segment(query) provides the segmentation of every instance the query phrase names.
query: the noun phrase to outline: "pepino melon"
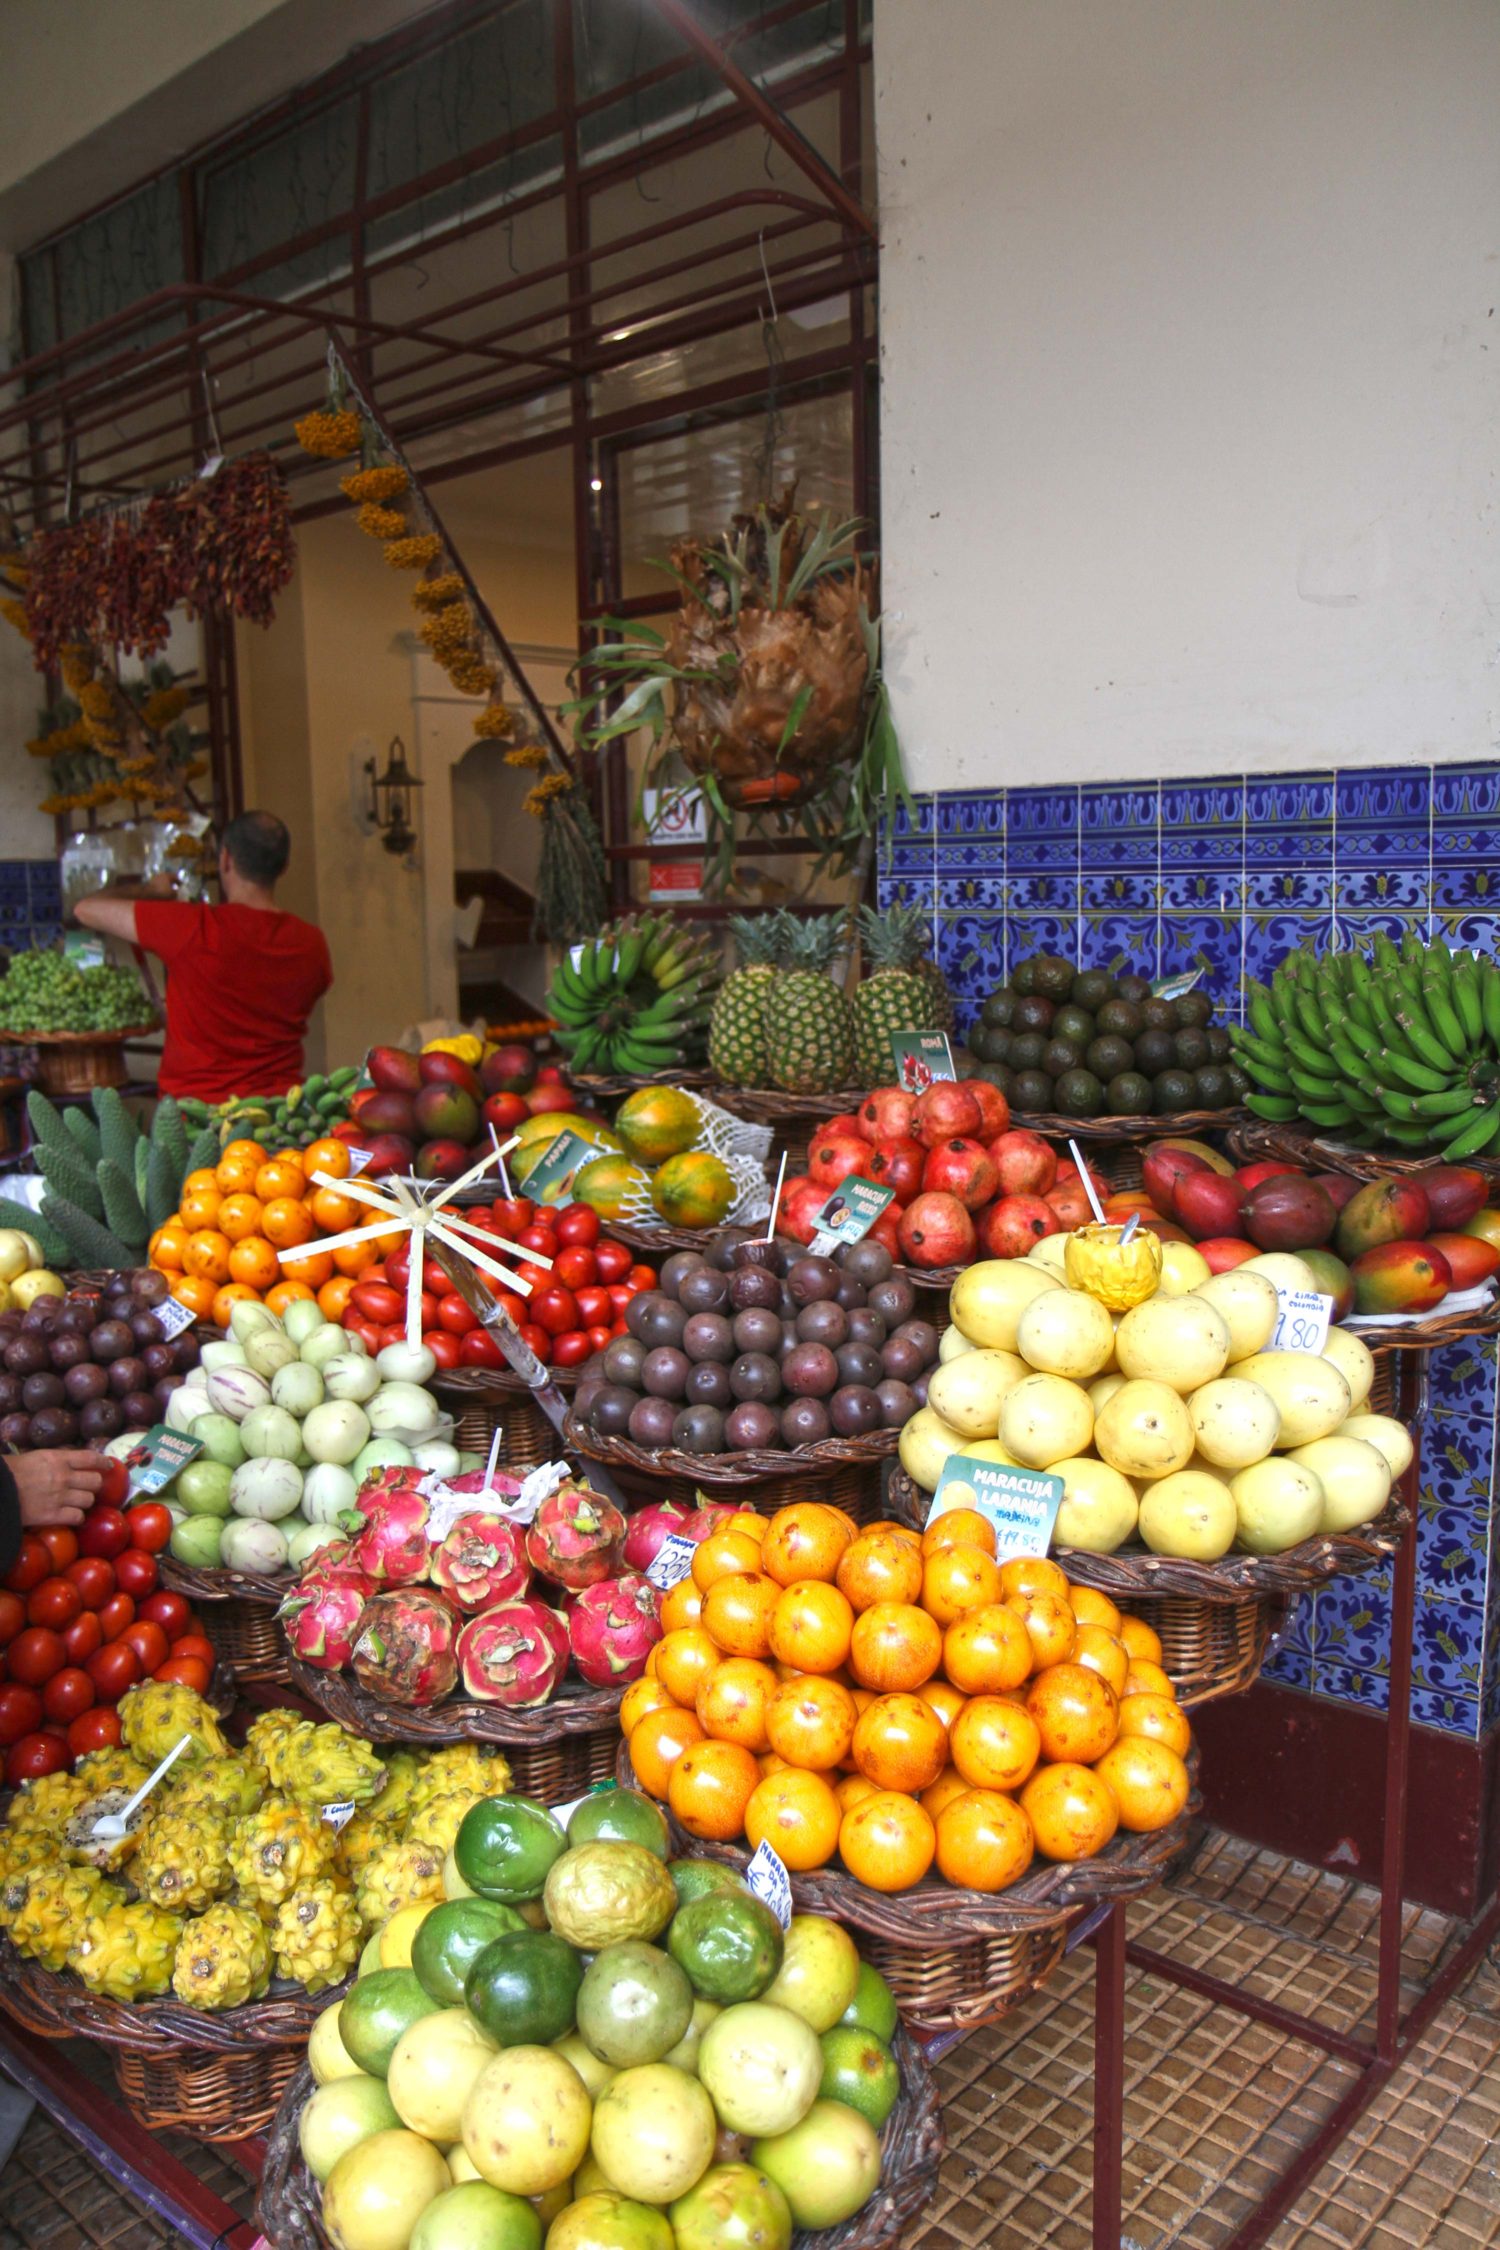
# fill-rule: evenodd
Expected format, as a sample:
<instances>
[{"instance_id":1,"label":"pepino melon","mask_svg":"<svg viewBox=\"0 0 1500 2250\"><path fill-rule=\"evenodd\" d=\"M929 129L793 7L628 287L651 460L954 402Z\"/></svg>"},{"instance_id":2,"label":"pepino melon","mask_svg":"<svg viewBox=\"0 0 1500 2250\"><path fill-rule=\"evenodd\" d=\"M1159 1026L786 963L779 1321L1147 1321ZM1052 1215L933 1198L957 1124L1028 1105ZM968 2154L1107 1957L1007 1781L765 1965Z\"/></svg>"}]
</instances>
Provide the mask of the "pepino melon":
<instances>
[{"instance_id":1,"label":"pepino melon","mask_svg":"<svg viewBox=\"0 0 1500 2250\"><path fill-rule=\"evenodd\" d=\"M639 1163L653 1168L672 1157L692 1149L703 1128L698 1107L689 1095L674 1087L660 1085L643 1088L630 1095L615 1114L614 1129L627 1155Z\"/></svg>"}]
</instances>

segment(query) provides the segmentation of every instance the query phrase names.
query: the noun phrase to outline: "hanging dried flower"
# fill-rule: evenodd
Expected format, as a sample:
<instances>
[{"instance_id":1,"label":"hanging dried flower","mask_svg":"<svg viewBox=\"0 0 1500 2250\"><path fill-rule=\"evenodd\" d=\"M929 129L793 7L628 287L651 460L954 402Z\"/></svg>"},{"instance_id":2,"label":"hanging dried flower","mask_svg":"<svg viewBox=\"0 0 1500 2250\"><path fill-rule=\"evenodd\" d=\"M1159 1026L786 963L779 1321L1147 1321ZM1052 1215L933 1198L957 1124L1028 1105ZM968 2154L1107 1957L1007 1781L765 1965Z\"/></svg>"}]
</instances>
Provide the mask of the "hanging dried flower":
<instances>
[{"instance_id":1,"label":"hanging dried flower","mask_svg":"<svg viewBox=\"0 0 1500 2250\"><path fill-rule=\"evenodd\" d=\"M86 682L77 690L78 698L86 719L91 721L108 719L112 715L114 707L113 698L108 687L100 680L91 680Z\"/></svg>"},{"instance_id":2,"label":"hanging dried flower","mask_svg":"<svg viewBox=\"0 0 1500 2250\"><path fill-rule=\"evenodd\" d=\"M118 770L121 775L134 777L152 772L155 760L149 755L139 755L119 761Z\"/></svg>"},{"instance_id":3,"label":"hanging dried flower","mask_svg":"<svg viewBox=\"0 0 1500 2250\"><path fill-rule=\"evenodd\" d=\"M393 569L420 569L435 560L441 551L442 541L436 533L427 533L400 539L393 539L385 546L384 553L386 564Z\"/></svg>"},{"instance_id":4,"label":"hanging dried flower","mask_svg":"<svg viewBox=\"0 0 1500 2250\"><path fill-rule=\"evenodd\" d=\"M92 649L82 643L73 643L64 647L60 656L60 667L64 685L76 696L92 678L95 670L95 659Z\"/></svg>"},{"instance_id":5,"label":"hanging dried flower","mask_svg":"<svg viewBox=\"0 0 1500 2250\"><path fill-rule=\"evenodd\" d=\"M358 450L361 442L362 426L359 415L350 409L332 410L323 409L313 412L299 419L294 426L294 433L303 450L316 458L340 459Z\"/></svg>"},{"instance_id":6,"label":"hanging dried flower","mask_svg":"<svg viewBox=\"0 0 1500 2250\"><path fill-rule=\"evenodd\" d=\"M187 708L190 700L190 691L181 685L155 690L143 703L140 714L144 726L150 731L160 733L174 724Z\"/></svg>"},{"instance_id":7,"label":"hanging dried flower","mask_svg":"<svg viewBox=\"0 0 1500 2250\"><path fill-rule=\"evenodd\" d=\"M472 650L464 650L443 662L443 668L454 687L461 694L475 696L488 695L497 683L498 675L494 667Z\"/></svg>"},{"instance_id":8,"label":"hanging dried flower","mask_svg":"<svg viewBox=\"0 0 1500 2250\"><path fill-rule=\"evenodd\" d=\"M527 743L504 752L504 762L509 766L526 769L540 769L548 763L548 751L542 743Z\"/></svg>"},{"instance_id":9,"label":"hanging dried flower","mask_svg":"<svg viewBox=\"0 0 1500 2250\"><path fill-rule=\"evenodd\" d=\"M436 610L453 601L463 599L466 590L461 573L449 571L432 578L421 581L412 590L412 604L420 610Z\"/></svg>"},{"instance_id":10,"label":"hanging dried flower","mask_svg":"<svg viewBox=\"0 0 1500 2250\"><path fill-rule=\"evenodd\" d=\"M398 497L408 488L409 480L406 470L395 463L366 467L353 472L341 480L340 489L351 502L357 505L388 502Z\"/></svg>"},{"instance_id":11,"label":"hanging dried flower","mask_svg":"<svg viewBox=\"0 0 1500 2250\"><path fill-rule=\"evenodd\" d=\"M368 503L357 508L355 519L359 529L368 536L382 540L394 540L402 537L408 529L406 517L401 510L374 503Z\"/></svg>"},{"instance_id":12,"label":"hanging dried flower","mask_svg":"<svg viewBox=\"0 0 1500 2250\"><path fill-rule=\"evenodd\" d=\"M545 777L529 790L523 800L523 810L533 817L542 818L549 802L574 788L570 777L556 772Z\"/></svg>"},{"instance_id":13,"label":"hanging dried flower","mask_svg":"<svg viewBox=\"0 0 1500 2250\"><path fill-rule=\"evenodd\" d=\"M473 731L477 738L507 740L515 731L515 713L502 702L491 704L475 718Z\"/></svg>"},{"instance_id":14,"label":"hanging dried flower","mask_svg":"<svg viewBox=\"0 0 1500 2250\"><path fill-rule=\"evenodd\" d=\"M0 598L0 613L10 625L29 641L31 634L24 602L20 598Z\"/></svg>"},{"instance_id":15,"label":"hanging dried flower","mask_svg":"<svg viewBox=\"0 0 1500 2250\"><path fill-rule=\"evenodd\" d=\"M451 602L423 617L418 629L420 638L441 664L449 656L469 648L476 623L467 605L462 600Z\"/></svg>"}]
</instances>

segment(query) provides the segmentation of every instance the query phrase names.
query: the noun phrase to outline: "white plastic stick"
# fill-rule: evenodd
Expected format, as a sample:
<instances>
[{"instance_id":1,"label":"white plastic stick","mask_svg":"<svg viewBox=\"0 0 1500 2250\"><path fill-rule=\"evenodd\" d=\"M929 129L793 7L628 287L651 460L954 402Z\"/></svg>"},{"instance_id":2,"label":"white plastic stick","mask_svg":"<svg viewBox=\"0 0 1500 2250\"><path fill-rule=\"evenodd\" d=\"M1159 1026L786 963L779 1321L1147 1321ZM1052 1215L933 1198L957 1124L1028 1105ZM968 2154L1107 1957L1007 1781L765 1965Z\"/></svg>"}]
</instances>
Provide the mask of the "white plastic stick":
<instances>
[{"instance_id":1,"label":"white plastic stick","mask_svg":"<svg viewBox=\"0 0 1500 2250\"><path fill-rule=\"evenodd\" d=\"M1130 1243L1139 1225L1139 1212L1133 1212L1127 1221L1120 1238L1120 1245L1121 1249Z\"/></svg>"},{"instance_id":2,"label":"white plastic stick","mask_svg":"<svg viewBox=\"0 0 1500 2250\"><path fill-rule=\"evenodd\" d=\"M499 1142L497 1129L491 1123L489 1130L499 1168L499 1174L504 1194L507 1199L511 1198L513 1193L504 1159L504 1154Z\"/></svg>"},{"instance_id":3,"label":"white plastic stick","mask_svg":"<svg viewBox=\"0 0 1500 2250\"><path fill-rule=\"evenodd\" d=\"M1096 1221L1102 1226L1106 1223L1104 1212L1098 1198L1089 1172L1076 1140L1070 1137L1068 1144L1073 1159L1077 1168Z\"/></svg>"},{"instance_id":4,"label":"white plastic stick","mask_svg":"<svg viewBox=\"0 0 1500 2250\"><path fill-rule=\"evenodd\" d=\"M493 1433L486 1467L484 1489L488 1490L492 1489L503 1428L498 1423Z\"/></svg>"},{"instance_id":5,"label":"white plastic stick","mask_svg":"<svg viewBox=\"0 0 1500 2250\"><path fill-rule=\"evenodd\" d=\"M774 1234L787 1164L788 1152L784 1150L782 1156L765 1237L766 1242L771 1242Z\"/></svg>"},{"instance_id":6,"label":"white plastic stick","mask_svg":"<svg viewBox=\"0 0 1500 2250\"><path fill-rule=\"evenodd\" d=\"M118 1813L100 1815L92 1826L91 1841L102 1842L123 1839L128 1832L130 1818L194 1738L189 1733L185 1733Z\"/></svg>"}]
</instances>

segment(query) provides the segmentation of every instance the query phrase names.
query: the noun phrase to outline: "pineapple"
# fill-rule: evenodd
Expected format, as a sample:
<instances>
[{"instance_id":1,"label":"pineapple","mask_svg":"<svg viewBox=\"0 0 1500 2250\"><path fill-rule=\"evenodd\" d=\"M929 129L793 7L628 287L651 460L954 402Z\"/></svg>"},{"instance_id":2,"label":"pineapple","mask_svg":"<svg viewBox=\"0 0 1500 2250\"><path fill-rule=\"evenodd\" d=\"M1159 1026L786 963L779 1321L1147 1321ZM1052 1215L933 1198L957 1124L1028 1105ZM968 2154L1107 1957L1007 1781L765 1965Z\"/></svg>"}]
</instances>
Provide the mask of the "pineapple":
<instances>
[{"instance_id":1,"label":"pineapple","mask_svg":"<svg viewBox=\"0 0 1500 2250\"><path fill-rule=\"evenodd\" d=\"M301 1886L326 1872L336 1853L334 1831L288 1798L272 1795L255 1811L236 1821L229 1838L229 1867L244 1903L272 1911Z\"/></svg>"},{"instance_id":2,"label":"pineapple","mask_svg":"<svg viewBox=\"0 0 1500 2250\"><path fill-rule=\"evenodd\" d=\"M143 1901L124 1905L114 1904L86 1917L67 1955L67 1964L91 1991L122 2001L161 1996L171 1986L174 1956L184 1927L183 1918Z\"/></svg>"},{"instance_id":3,"label":"pineapple","mask_svg":"<svg viewBox=\"0 0 1500 2250\"><path fill-rule=\"evenodd\" d=\"M444 1898L443 1875L444 1853L436 1847L413 1840L384 1846L371 1855L359 1872L356 1896L363 1925L367 1933L381 1927L403 1906L429 1901L440 1904Z\"/></svg>"},{"instance_id":4,"label":"pineapple","mask_svg":"<svg viewBox=\"0 0 1500 2250\"><path fill-rule=\"evenodd\" d=\"M917 966L925 940L926 918L921 908L894 906L882 913L867 907L859 913L867 974L854 995L859 1030L858 1075L861 1086L873 1087L889 1083L893 1077L892 1036L906 1032L938 1029L929 984Z\"/></svg>"},{"instance_id":5,"label":"pineapple","mask_svg":"<svg viewBox=\"0 0 1500 2250\"><path fill-rule=\"evenodd\" d=\"M124 1747L153 1769L174 1747L185 1732L192 1738L189 1747L182 1760L191 1767L230 1753L230 1746L221 1731L210 1705L195 1690L178 1683L150 1681L130 1689L118 1705Z\"/></svg>"},{"instance_id":6,"label":"pineapple","mask_svg":"<svg viewBox=\"0 0 1500 2250\"><path fill-rule=\"evenodd\" d=\"M850 1002L828 972L842 939L844 923L841 914L807 920L789 928L785 948L786 972L775 977L765 1007L768 1083L784 1091L805 1094L826 1092L852 1083L856 1056L856 1018Z\"/></svg>"},{"instance_id":7,"label":"pineapple","mask_svg":"<svg viewBox=\"0 0 1500 2250\"><path fill-rule=\"evenodd\" d=\"M271 1977L271 1947L256 1913L234 1904L217 1904L191 1922L176 1945L170 1980L175 1996L188 2005L215 2011L241 2006L265 1993Z\"/></svg>"},{"instance_id":8,"label":"pineapple","mask_svg":"<svg viewBox=\"0 0 1500 2250\"><path fill-rule=\"evenodd\" d=\"M768 1000L776 975L784 928L780 915L756 917L733 917L729 925L740 964L726 979L714 1003L708 1038L709 1061L719 1077L728 1083L744 1086L765 1085L767 1064L766 1013Z\"/></svg>"},{"instance_id":9,"label":"pineapple","mask_svg":"<svg viewBox=\"0 0 1500 2250\"><path fill-rule=\"evenodd\" d=\"M136 1889L159 1907L201 1913L230 1890L232 1881L228 1852L228 1822L205 1811L181 1813L169 1805L146 1820L129 1872Z\"/></svg>"},{"instance_id":10,"label":"pineapple","mask_svg":"<svg viewBox=\"0 0 1500 2250\"><path fill-rule=\"evenodd\" d=\"M19 1952L53 1973L63 1969L81 1923L88 1915L104 1912L108 1906L124 1902L124 1891L93 1870L68 1866L55 1862L29 1872L24 1899L9 1921L10 1938Z\"/></svg>"},{"instance_id":11,"label":"pineapple","mask_svg":"<svg viewBox=\"0 0 1500 2250\"><path fill-rule=\"evenodd\" d=\"M298 1982L312 1995L342 1980L357 1961L364 1941L360 1915L352 1894L328 1877L299 1889L278 1907L270 1938L276 1975Z\"/></svg>"},{"instance_id":12,"label":"pineapple","mask_svg":"<svg viewBox=\"0 0 1500 2250\"><path fill-rule=\"evenodd\" d=\"M360 1803L372 1799L381 1791L386 1777L385 1766L373 1750L335 1724L303 1720L266 1737L255 1746L255 1755L265 1767L272 1787L304 1804L321 1805L345 1801Z\"/></svg>"}]
</instances>

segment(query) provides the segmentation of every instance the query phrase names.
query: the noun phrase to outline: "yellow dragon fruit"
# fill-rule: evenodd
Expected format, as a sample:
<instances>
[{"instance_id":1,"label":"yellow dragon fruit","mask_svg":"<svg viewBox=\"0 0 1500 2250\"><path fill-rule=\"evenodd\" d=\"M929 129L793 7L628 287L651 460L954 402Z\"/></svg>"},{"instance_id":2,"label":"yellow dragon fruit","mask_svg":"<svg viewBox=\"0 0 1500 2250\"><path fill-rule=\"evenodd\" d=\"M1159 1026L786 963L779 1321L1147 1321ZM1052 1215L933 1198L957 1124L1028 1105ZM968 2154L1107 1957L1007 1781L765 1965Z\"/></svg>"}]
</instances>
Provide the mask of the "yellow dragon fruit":
<instances>
[{"instance_id":1,"label":"yellow dragon fruit","mask_svg":"<svg viewBox=\"0 0 1500 2250\"><path fill-rule=\"evenodd\" d=\"M373 1807L363 1807L338 1832L337 1863L349 1879L356 1878L373 1853L402 1839L404 1831L400 1820L392 1821L376 1817Z\"/></svg>"},{"instance_id":2,"label":"yellow dragon fruit","mask_svg":"<svg viewBox=\"0 0 1500 2250\"><path fill-rule=\"evenodd\" d=\"M115 1788L89 1798L69 1818L63 1833L66 1858L74 1864L86 1865L107 1873L117 1873L134 1854L147 1816L143 1810L133 1815L124 1835L117 1838L96 1839L93 1829L102 1815L122 1815L133 1793L121 1788Z\"/></svg>"},{"instance_id":3,"label":"yellow dragon fruit","mask_svg":"<svg viewBox=\"0 0 1500 2250\"><path fill-rule=\"evenodd\" d=\"M511 1787L511 1769L501 1750L468 1741L445 1746L427 1756L412 1789L410 1812L414 1813L431 1800L458 1792L468 1792L474 1800L503 1794Z\"/></svg>"},{"instance_id":4,"label":"yellow dragon fruit","mask_svg":"<svg viewBox=\"0 0 1500 2250\"><path fill-rule=\"evenodd\" d=\"M403 1906L428 1901L439 1904L445 1897L442 1878L444 1854L428 1844L406 1841L383 1846L372 1854L359 1872L356 1895L359 1912L367 1933L381 1926Z\"/></svg>"},{"instance_id":5,"label":"yellow dragon fruit","mask_svg":"<svg viewBox=\"0 0 1500 2250\"><path fill-rule=\"evenodd\" d=\"M455 1791L445 1795L429 1799L414 1812L404 1832L406 1840L429 1845L445 1855L453 1847L459 1827L471 1806L483 1800L467 1791Z\"/></svg>"},{"instance_id":6,"label":"yellow dragon fruit","mask_svg":"<svg viewBox=\"0 0 1500 2250\"><path fill-rule=\"evenodd\" d=\"M87 1782L76 1775L58 1772L24 1783L12 1800L7 1817L7 1825L14 1830L40 1830L59 1839L68 1821L93 1793Z\"/></svg>"},{"instance_id":7,"label":"yellow dragon fruit","mask_svg":"<svg viewBox=\"0 0 1500 2250\"><path fill-rule=\"evenodd\" d=\"M145 1821L130 1867L131 1880L139 1892L160 1907L200 1914L230 1890L233 1879L229 1862L229 1823L206 1812L181 1813L168 1805Z\"/></svg>"},{"instance_id":8,"label":"yellow dragon fruit","mask_svg":"<svg viewBox=\"0 0 1500 2250\"><path fill-rule=\"evenodd\" d=\"M55 1864L29 1872L24 1900L10 1922L10 1937L18 1951L51 1972L62 1970L83 1920L125 1900L124 1890L94 1870Z\"/></svg>"},{"instance_id":9,"label":"yellow dragon fruit","mask_svg":"<svg viewBox=\"0 0 1500 2250\"><path fill-rule=\"evenodd\" d=\"M124 1905L112 1903L101 1912L88 1915L69 1950L66 1963L93 1992L122 2001L156 1997L170 1989L175 1952L184 1927L183 1918L143 1901Z\"/></svg>"},{"instance_id":10,"label":"yellow dragon fruit","mask_svg":"<svg viewBox=\"0 0 1500 2250\"><path fill-rule=\"evenodd\" d=\"M312 1807L343 1802L364 1803L376 1797L385 1780L385 1766L372 1748L331 1722L316 1725L305 1720L265 1738L257 1751L268 1772L272 1788Z\"/></svg>"},{"instance_id":11,"label":"yellow dragon fruit","mask_svg":"<svg viewBox=\"0 0 1500 2250\"><path fill-rule=\"evenodd\" d=\"M271 1776L271 1762L275 1745L294 1732L301 1722L295 1712L283 1707L274 1707L260 1713L247 1729L243 1755L264 1774L266 1787L274 1787Z\"/></svg>"},{"instance_id":12,"label":"yellow dragon fruit","mask_svg":"<svg viewBox=\"0 0 1500 2250\"><path fill-rule=\"evenodd\" d=\"M5 1832L7 1847L0 1865L0 1930L7 1929L24 1904L30 1883L39 1873L57 1874L67 1867L54 1840L39 1830L26 1832Z\"/></svg>"},{"instance_id":13,"label":"yellow dragon fruit","mask_svg":"<svg viewBox=\"0 0 1500 2250\"><path fill-rule=\"evenodd\" d=\"M74 1768L75 1777L85 1782L91 1795L101 1794L107 1790L122 1788L132 1793L146 1781L150 1770L123 1748L115 1746L90 1752L78 1760Z\"/></svg>"},{"instance_id":14,"label":"yellow dragon fruit","mask_svg":"<svg viewBox=\"0 0 1500 2250\"><path fill-rule=\"evenodd\" d=\"M181 1932L171 1970L171 1986L177 1997L190 2006L215 2011L241 2006L265 1993L270 1980L271 1956L267 1935L257 1915L244 1907L222 1903L211 1906Z\"/></svg>"},{"instance_id":15,"label":"yellow dragon fruit","mask_svg":"<svg viewBox=\"0 0 1500 2250\"><path fill-rule=\"evenodd\" d=\"M270 1935L276 1975L299 1982L313 1995L342 1980L357 1961L363 1944L363 1927L354 1896L327 1876L298 1890L278 1907Z\"/></svg>"},{"instance_id":16,"label":"yellow dragon fruit","mask_svg":"<svg viewBox=\"0 0 1500 2250\"><path fill-rule=\"evenodd\" d=\"M256 1810L237 1821L230 1832L229 1863L234 1880L246 1902L252 1901L262 1910L276 1908L295 1891L326 1873L336 1854L336 1840L333 1830L287 1797L272 1794Z\"/></svg>"},{"instance_id":17,"label":"yellow dragon fruit","mask_svg":"<svg viewBox=\"0 0 1500 2250\"><path fill-rule=\"evenodd\" d=\"M378 1794L365 1809L377 1819L400 1828L408 1816L414 1791L423 1768L421 1758L413 1751L396 1749L385 1753L386 1780Z\"/></svg>"},{"instance_id":18,"label":"yellow dragon fruit","mask_svg":"<svg viewBox=\"0 0 1500 2250\"><path fill-rule=\"evenodd\" d=\"M255 1809L266 1792L263 1769L244 1756L234 1755L192 1768L178 1780L176 1768L162 1787L162 1806L176 1813L201 1813L233 1820Z\"/></svg>"},{"instance_id":19,"label":"yellow dragon fruit","mask_svg":"<svg viewBox=\"0 0 1500 2250\"><path fill-rule=\"evenodd\" d=\"M192 1766L230 1754L230 1747L208 1702L194 1690L177 1682L150 1681L129 1689L118 1705L124 1747L153 1769L171 1751L186 1732L191 1742L180 1761Z\"/></svg>"}]
</instances>

